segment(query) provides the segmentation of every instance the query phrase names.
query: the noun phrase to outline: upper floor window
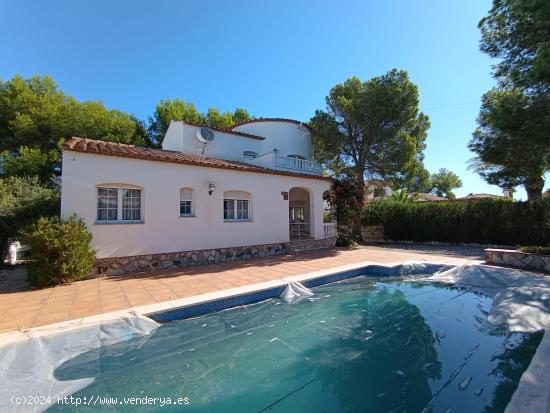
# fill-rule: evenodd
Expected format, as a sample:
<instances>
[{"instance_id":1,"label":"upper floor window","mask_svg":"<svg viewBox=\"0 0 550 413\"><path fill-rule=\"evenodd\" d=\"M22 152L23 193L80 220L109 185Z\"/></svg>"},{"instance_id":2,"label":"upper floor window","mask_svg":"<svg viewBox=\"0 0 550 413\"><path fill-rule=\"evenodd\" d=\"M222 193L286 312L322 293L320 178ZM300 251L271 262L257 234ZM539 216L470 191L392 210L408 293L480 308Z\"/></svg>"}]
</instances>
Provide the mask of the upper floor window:
<instances>
[{"instance_id":1,"label":"upper floor window","mask_svg":"<svg viewBox=\"0 0 550 413\"><path fill-rule=\"evenodd\" d=\"M142 217L141 207L142 201L142 190L134 188L114 187L97 187L97 222L102 223L125 222L123 223L142 222Z\"/></svg>"},{"instance_id":2,"label":"upper floor window","mask_svg":"<svg viewBox=\"0 0 550 413\"><path fill-rule=\"evenodd\" d=\"M225 221L246 221L251 220L251 198L249 193L242 191L226 191L224 193L223 212Z\"/></svg>"},{"instance_id":3,"label":"upper floor window","mask_svg":"<svg viewBox=\"0 0 550 413\"><path fill-rule=\"evenodd\" d=\"M193 188L180 188L180 216L194 216Z\"/></svg>"}]
</instances>

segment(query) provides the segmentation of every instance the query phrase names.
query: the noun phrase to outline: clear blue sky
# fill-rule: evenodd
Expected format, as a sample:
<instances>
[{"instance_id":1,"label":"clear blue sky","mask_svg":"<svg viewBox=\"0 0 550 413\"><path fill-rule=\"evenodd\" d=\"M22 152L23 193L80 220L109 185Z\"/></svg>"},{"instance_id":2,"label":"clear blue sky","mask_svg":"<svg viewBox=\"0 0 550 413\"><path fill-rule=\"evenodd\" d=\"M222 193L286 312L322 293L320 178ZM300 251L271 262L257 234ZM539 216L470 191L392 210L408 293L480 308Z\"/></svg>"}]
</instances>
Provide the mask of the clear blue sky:
<instances>
[{"instance_id":1,"label":"clear blue sky","mask_svg":"<svg viewBox=\"0 0 550 413\"><path fill-rule=\"evenodd\" d=\"M478 22L491 6L491 0L442 1L438 0L299 1L283 0L251 1L152 1L130 0L58 1L0 0L0 42L2 53L0 76L4 80L16 75L50 74L66 93L82 100L101 100L109 107L130 112L145 120L161 98L180 98L194 103L203 112L211 105L227 111L241 106L256 116L293 118L307 121L317 108L325 108L324 98L332 86L353 75L365 80L395 67L408 70L411 79L419 86L421 108L431 119L425 164L432 173L443 166L456 172L464 182L459 195L475 192L500 193L500 189L486 184L475 174L467 170L467 162L472 156L466 146L474 129L481 95L495 83L490 75L491 60L479 52Z\"/></svg>"}]
</instances>

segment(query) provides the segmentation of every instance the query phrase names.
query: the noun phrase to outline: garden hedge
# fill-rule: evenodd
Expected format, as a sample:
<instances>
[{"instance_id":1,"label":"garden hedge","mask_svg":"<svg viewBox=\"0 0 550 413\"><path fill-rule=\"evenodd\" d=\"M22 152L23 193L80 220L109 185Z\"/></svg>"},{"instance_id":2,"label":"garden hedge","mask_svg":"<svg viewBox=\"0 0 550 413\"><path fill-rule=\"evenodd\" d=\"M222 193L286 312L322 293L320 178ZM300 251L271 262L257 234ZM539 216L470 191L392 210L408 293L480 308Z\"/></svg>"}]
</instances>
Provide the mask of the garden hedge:
<instances>
[{"instance_id":1,"label":"garden hedge","mask_svg":"<svg viewBox=\"0 0 550 413\"><path fill-rule=\"evenodd\" d=\"M23 242L31 248L30 261L28 265L28 279L31 286L42 287L79 280L91 272L95 258L94 252L90 245L92 237L82 220L73 216L65 219L57 217L40 218L31 226L25 230Z\"/></svg>"},{"instance_id":2,"label":"garden hedge","mask_svg":"<svg viewBox=\"0 0 550 413\"><path fill-rule=\"evenodd\" d=\"M465 202L461 201L423 202L398 202L390 200L382 200L366 204L363 210L362 225L384 225L385 239L424 242L434 241L456 243L471 243L505 245L548 245L550 241L550 199L546 198L538 201L528 202L514 202L510 200L493 199Z\"/></svg>"}]
</instances>

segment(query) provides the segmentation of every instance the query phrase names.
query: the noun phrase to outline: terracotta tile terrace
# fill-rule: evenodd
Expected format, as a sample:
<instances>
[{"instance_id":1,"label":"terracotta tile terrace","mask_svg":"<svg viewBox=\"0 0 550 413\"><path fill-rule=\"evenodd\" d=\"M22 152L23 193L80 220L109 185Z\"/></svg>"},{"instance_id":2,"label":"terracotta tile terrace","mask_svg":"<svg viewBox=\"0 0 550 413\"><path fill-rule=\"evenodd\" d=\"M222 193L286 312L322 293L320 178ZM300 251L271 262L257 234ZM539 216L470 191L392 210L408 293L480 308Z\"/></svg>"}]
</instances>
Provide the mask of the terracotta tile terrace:
<instances>
[{"instance_id":1,"label":"terracotta tile terrace","mask_svg":"<svg viewBox=\"0 0 550 413\"><path fill-rule=\"evenodd\" d=\"M441 251L427 248L416 249L393 247L363 246L353 249L343 249L335 248L324 252L298 256L279 256L240 262L220 264L122 276L114 276L85 280L68 285L38 290L30 290L6 293L0 293L0 333L51 324L139 306L195 296L202 294L269 281L282 279L291 276L364 262L368 264L410 261L428 261L438 263L464 263L470 260L481 260L477 250L467 255L450 249Z\"/></svg>"}]
</instances>

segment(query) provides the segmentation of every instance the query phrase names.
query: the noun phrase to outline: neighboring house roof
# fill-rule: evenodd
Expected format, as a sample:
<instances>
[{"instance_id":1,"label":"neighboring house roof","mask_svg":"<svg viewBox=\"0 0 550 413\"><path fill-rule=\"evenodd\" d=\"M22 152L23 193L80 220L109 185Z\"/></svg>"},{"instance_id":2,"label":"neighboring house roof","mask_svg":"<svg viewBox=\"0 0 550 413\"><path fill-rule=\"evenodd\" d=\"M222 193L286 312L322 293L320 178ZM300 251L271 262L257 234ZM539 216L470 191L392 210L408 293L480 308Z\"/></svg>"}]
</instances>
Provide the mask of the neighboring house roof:
<instances>
[{"instance_id":1,"label":"neighboring house roof","mask_svg":"<svg viewBox=\"0 0 550 413\"><path fill-rule=\"evenodd\" d=\"M202 167L236 170L246 172L288 176L321 180L332 180L331 178L322 176L264 168L239 162L196 156L179 152L157 149L140 147L133 145L110 142L74 137L65 142L62 149L66 151L72 151L84 153L152 161L191 165Z\"/></svg>"},{"instance_id":2,"label":"neighboring house roof","mask_svg":"<svg viewBox=\"0 0 550 413\"><path fill-rule=\"evenodd\" d=\"M240 126L252 123L263 122L278 122L293 123L299 125L304 126L311 130L312 129L307 123L292 119L280 118L256 118L236 124L232 128L232 129L236 128Z\"/></svg>"},{"instance_id":3,"label":"neighboring house roof","mask_svg":"<svg viewBox=\"0 0 550 413\"><path fill-rule=\"evenodd\" d=\"M266 138L261 136L248 133L245 132L235 131L231 129L218 128L209 126L208 125L196 124L191 122L185 121L171 121L174 122L181 122L188 125L198 127L206 127L214 131L216 131L235 135L239 136L253 139L258 140L265 140Z\"/></svg>"},{"instance_id":4,"label":"neighboring house roof","mask_svg":"<svg viewBox=\"0 0 550 413\"><path fill-rule=\"evenodd\" d=\"M455 200L463 201L478 200L489 199L500 198L504 198L503 196L491 194L482 193L474 194L472 193L468 195L463 197L458 198Z\"/></svg>"},{"instance_id":5,"label":"neighboring house roof","mask_svg":"<svg viewBox=\"0 0 550 413\"><path fill-rule=\"evenodd\" d=\"M431 202L442 201L446 201L446 198L441 197L433 194L421 193L416 193L415 196L418 196L414 200L414 202Z\"/></svg>"}]
</instances>

